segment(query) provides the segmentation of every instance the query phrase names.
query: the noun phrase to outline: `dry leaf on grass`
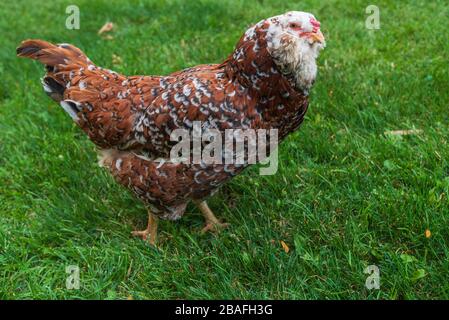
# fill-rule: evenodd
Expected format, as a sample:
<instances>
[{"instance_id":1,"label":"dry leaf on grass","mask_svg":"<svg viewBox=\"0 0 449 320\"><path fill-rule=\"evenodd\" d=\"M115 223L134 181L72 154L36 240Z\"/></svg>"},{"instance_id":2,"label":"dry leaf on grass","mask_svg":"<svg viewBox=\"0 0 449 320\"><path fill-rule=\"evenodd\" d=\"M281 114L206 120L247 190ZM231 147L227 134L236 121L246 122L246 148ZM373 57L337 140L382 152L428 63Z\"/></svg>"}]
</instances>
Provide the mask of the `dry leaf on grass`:
<instances>
[{"instance_id":1,"label":"dry leaf on grass","mask_svg":"<svg viewBox=\"0 0 449 320\"><path fill-rule=\"evenodd\" d=\"M283 241L281 240L280 242L282 246L282 247L286 253L288 253L290 249L289 248L287 244Z\"/></svg>"},{"instance_id":2,"label":"dry leaf on grass","mask_svg":"<svg viewBox=\"0 0 449 320\"><path fill-rule=\"evenodd\" d=\"M121 65L122 63L122 58L119 56L115 54L112 54L112 63L115 65Z\"/></svg>"},{"instance_id":3,"label":"dry leaf on grass","mask_svg":"<svg viewBox=\"0 0 449 320\"><path fill-rule=\"evenodd\" d=\"M111 31L114 27L114 24L112 22L108 22L104 24L98 32L99 35L103 34L103 33Z\"/></svg>"},{"instance_id":4,"label":"dry leaf on grass","mask_svg":"<svg viewBox=\"0 0 449 320\"><path fill-rule=\"evenodd\" d=\"M385 131L384 134L389 135L401 136L410 135L415 135L420 134L424 131L423 130L417 129L411 129L409 130L401 130L389 131Z\"/></svg>"}]
</instances>

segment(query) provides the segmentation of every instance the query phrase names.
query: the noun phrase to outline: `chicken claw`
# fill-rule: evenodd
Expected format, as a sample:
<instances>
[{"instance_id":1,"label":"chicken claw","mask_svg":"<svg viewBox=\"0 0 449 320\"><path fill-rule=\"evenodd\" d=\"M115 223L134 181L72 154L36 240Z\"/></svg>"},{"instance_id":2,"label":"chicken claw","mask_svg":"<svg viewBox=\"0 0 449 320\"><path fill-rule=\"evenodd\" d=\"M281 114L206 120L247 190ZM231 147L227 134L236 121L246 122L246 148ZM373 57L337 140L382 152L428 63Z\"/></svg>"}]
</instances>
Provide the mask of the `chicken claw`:
<instances>
[{"instance_id":1,"label":"chicken claw","mask_svg":"<svg viewBox=\"0 0 449 320\"><path fill-rule=\"evenodd\" d=\"M131 235L140 237L145 241L147 241L147 238L150 244L154 246L157 238L158 218L153 214L149 211L148 212L149 216L148 220L148 224L146 229L141 231L133 231Z\"/></svg>"},{"instance_id":2,"label":"chicken claw","mask_svg":"<svg viewBox=\"0 0 449 320\"><path fill-rule=\"evenodd\" d=\"M226 228L231 225L228 223L223 223L217 222L219 223L209 222L206 221L206 225L205 226L201 231L202 235L203 234L209 231L212 232L218 232L225 228Z\"/></svg>"},{"instance_id":3,"label":"chicken claw","mask_svg":"<svg viewBox=\"0 0 449 320\"><path fill-rule=\"evenodd\" d=\"M209 231L214 232L219 231L224 228L228 227L231 224L227 223L223 223L218 220L209 207L206 202L207 201L195 201L195 204L198 206L202 213L206 221L205 227L201 230L201 234Z\"/></svg>"}]
</instances>

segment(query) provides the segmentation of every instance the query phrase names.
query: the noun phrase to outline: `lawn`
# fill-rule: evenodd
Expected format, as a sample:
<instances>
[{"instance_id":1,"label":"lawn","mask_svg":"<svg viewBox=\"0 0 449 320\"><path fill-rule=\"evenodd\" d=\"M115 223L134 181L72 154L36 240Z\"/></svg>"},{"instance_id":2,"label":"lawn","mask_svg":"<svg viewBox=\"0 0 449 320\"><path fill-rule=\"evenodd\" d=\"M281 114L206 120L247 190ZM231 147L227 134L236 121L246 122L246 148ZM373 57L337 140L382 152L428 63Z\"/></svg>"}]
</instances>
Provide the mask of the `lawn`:
<instances>
[{"instance_id":1,"label":"lawn","mask_svg":"<svg viewBox=\"0 0 449 320\"><path fill-rule=\"evenodd\" d=\"M70 298L95 299L213 299L449 299L449 148L448 144L449 70L449 44L448 40L449 6L448 1L376 1L380 11L380 30L368 30L365 26L367 1L203 1L37 1L2 1L0 5L0 234L0 299L65 299ZM321 22L328 43L319 60L319 76L311 95L311 104L303 126L279 147L279 171L273 176L259 176L257 167L250 168L222 188L210 201L211 208L232 226L219 234L200 234L204 219L193 205L188 208L189 213L179 222L161 222L158 249L130 236L132 229L145 227L147 218L144 206L97 166L95 147L62 110L44 94L39 79L44 74L41 64L15 57L15 49L22 39L34 38L71 43L81 48L96 64L127 74L165 74L196 64L221 62L232 50L240 36L250 24L289 10L312 11ZM65 29L66 6L77 4L81 13L80 30ZM80 290L66 290L66 266L78 266L80 270ZM376 265L380 272L380 289L365 288L365 267ZM107 38L96 33L107 20L116 25ZM388 134L391 130L413 130L406 135Z\"/></svg>"}]
</instances>

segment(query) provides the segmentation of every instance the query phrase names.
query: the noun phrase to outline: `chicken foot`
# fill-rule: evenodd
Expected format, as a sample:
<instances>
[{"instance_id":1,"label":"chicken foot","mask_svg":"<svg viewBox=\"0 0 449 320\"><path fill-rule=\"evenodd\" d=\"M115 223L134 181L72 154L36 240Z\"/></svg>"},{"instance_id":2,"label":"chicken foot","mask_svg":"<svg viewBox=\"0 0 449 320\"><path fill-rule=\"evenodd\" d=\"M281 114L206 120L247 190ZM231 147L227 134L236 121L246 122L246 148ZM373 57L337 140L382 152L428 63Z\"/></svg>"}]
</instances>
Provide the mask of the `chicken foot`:
<instances>
[{"instance_id":1,"label":"chicken foot","mask_svg":"<svg viewBox=\"0 0 449 320\"><path fill-rule=\"evenodd\" d=\"M209 207L206 202L207 201L194 201L194 202L198 207L202 213L205 219L206 223L205 227L200 231L203 233L210 231L218 231L229 226L229 223L223 223L218 220Z\"/></svg>"},{"instance_id":2,"label":"chicken foot","mask_svg":"<svg viewBox=\"0 0 449 320\"><path fill-rule=\"evenodd\" d=\"M136 236L143 238L142 239L146 241L149 235L149 241L148 241L151 245L155 245L156 239L157 239L158 219L149 209L148 211L148 216L149 214L148 220L148 224L146 229L141 231L133 231L131 235Z\"/></svg>"}]
</instances>

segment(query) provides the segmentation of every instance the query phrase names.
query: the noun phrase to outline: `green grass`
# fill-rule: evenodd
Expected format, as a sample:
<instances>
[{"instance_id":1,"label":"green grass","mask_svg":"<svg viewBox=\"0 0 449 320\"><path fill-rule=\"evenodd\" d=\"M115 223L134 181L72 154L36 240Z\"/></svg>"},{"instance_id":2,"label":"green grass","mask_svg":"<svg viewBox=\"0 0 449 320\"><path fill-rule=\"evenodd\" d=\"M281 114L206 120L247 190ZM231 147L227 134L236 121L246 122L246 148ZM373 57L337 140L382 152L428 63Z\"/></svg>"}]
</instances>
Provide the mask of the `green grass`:
<instances>
[{"instance_id":1,"label":"green grass","mask_svg":"<svg viewBox=\"0 0 449 320\"><path fill-rule=\"evenodd\" d=\"M108 298L160 299L164 298L313 299L449 299L449 293L449 149L448 145L449 61L448 27L449 5L447 1L377 1L381 14L381 30L365 29L367 1L180 1L58 1L38 2L28 1L2 1L0 5L0 207L0 299ZM128 74L164 74L201 63L223 61L249 24L288 10L312 11L322 23L328 46L320 58L319 76L311 98L311 106L303 126L280 146L280 166L277 175L259 177L257 168L250 169L226 185L210 201L211 208L232 227L218 235L200 235L203 220L194 206L180 222L161 222L159 248L155 249L130 236L130 231L146 224L146 208L96 164L94 145L43 92L39 80L43 73L42 65L15 57L15 47L26 37L77 44L97 64ZM81 9L81 30L65 30L66 6L75 3ZM81 270L81 290L65 290L65 268L77 264ZM366 290L364 268L373 264L380 268L381 290ZM96 34L105 21L114 21L113 40L106 40ZM420 129L422 134L401 137L385 135L385 130ZM123 63L113 64L112 54L122 57ZM281 239L291 248L286 254L280 244ZM432 232L430 239L424 236L426 228Z\"/></svg>"}]
</instances>

